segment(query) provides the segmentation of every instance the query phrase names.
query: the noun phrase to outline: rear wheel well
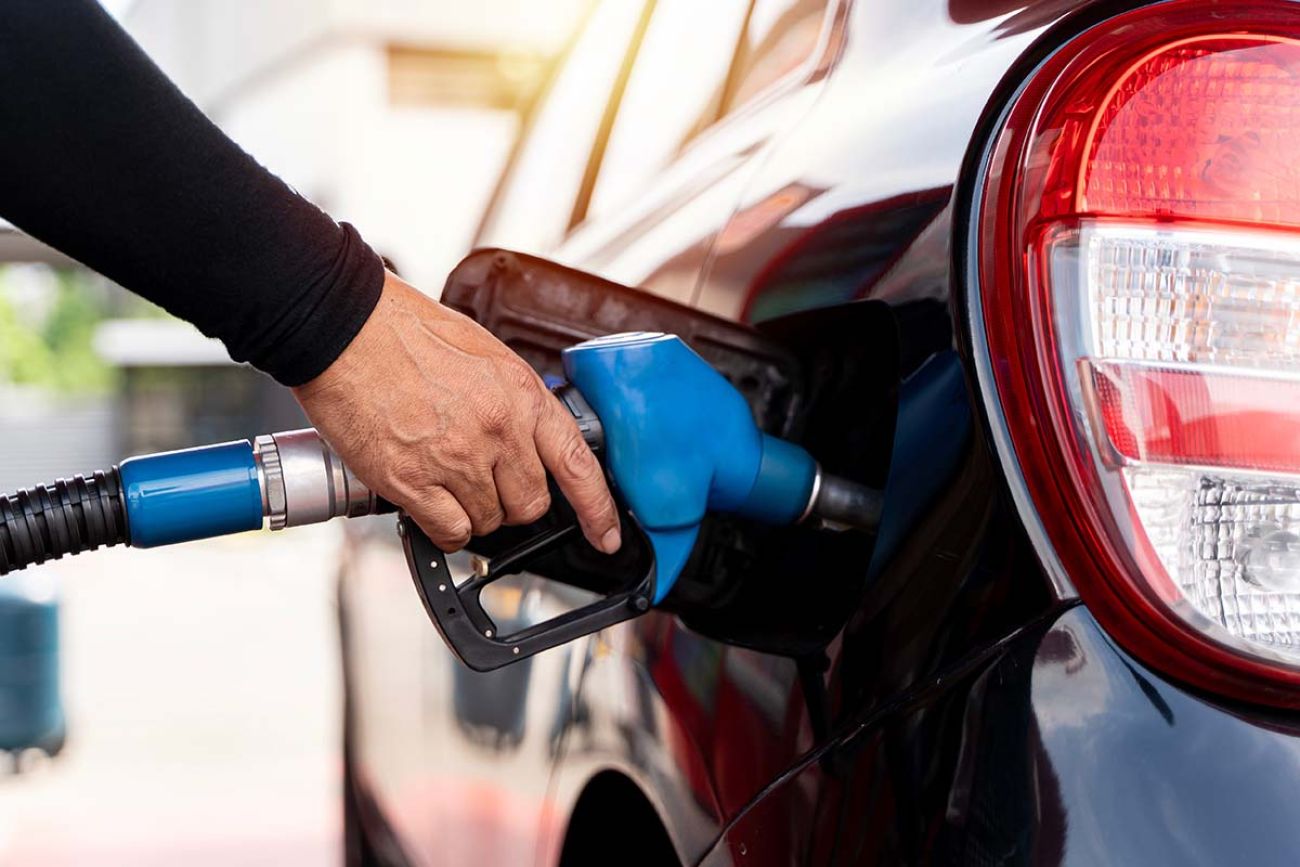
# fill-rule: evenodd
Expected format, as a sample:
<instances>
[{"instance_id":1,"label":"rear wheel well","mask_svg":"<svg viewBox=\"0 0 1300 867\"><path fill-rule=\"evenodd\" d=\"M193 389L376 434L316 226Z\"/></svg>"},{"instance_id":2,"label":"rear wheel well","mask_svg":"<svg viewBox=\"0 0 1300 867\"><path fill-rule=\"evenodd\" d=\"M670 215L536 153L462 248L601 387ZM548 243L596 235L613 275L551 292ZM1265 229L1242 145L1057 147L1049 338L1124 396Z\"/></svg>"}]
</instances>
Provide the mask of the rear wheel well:
<instances>
[{"instance_id":1,"label":"rear wheel well","mask_svg":"<svg viewBox=\"0 0 1300 867\"><path fill-rule=\"evenodd\" d=\"M666 828L656 809L631 779L615 771L603 771L591 779L579 797L570 819L559 861L560 867L590 867L614 863L630 867L677 867L681 864Z\"/></svg>"}]
</instances>

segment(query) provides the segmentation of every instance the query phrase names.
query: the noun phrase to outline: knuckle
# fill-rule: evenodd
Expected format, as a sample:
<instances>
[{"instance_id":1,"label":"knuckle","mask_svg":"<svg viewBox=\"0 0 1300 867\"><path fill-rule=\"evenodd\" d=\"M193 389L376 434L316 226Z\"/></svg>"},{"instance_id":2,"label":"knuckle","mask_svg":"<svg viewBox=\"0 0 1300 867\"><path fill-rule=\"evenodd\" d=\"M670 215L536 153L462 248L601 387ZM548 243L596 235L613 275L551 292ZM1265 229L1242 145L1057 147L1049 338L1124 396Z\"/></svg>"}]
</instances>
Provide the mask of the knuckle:
<instances>
[{"instance_id":1,"label":"knuckle","mask_svg":"<svg viewBox=\"0 0 1300 867\"><path fill-rule=\"evenodd\" d=\"M473 441L466 441L458 444L453 453L449 454L450 461L446 471L448 478L447 487L460 499L460 490L472 497L478 487L491 482L491 468L494 462L494 455L498 450L491 442L484 438Z\"/></svg>"},{"instance_id":2,"label":"knuckle","mask_svg":"<svg viewBox=\"0 0 1300 867\"><path fill-rule=\"evenodd\" d=\"M593 453L584 440L576 432L569 437L562 450L562 464L566 472L570 475L577 478L590 477L598 472L598 464Z\"/></svg>"},{"instance_id":3,"label":"knuckle","mask_svg":"<svg viewBox=\"0 0 1300 867\"><path fill-rule=\"evenodd\" d=\"M473 532L477 535L485 535L494 531L502 525L505 516L500 507L477 515L473 523Z\"/></svg>"},{"instance_id":4,"label":"knuckle","mask_svg":"<svg viewBox=\"0 0 1300 867\"><path fill-rule=\"evenodd\" d=\"M384 483L387 487L395 489L405 487L419 489L425 481L433 481L433 474L428 462L421 461L415 453L400 452L384 468ZM426 497L420 497L420 505L433 505Z\"/></svg>"},{"instance_id":5,"label":"knuckle","mask_svg":"<svg viewBox=\"0 0 1300 867\"><path fill-rule=\"evenodd\" d=\"M594 526L605 529L619 524L618 516L611 498L604 496L592 512L591 522Z\"/></svg>"},{"instance_id":6,"label":"knuckle","mask_svg":"<svg viewBox=\"0 0 1300 867\"><path fill-rule=\"evenodd\" d=\"M448 508L443 496L441 488L434 487L416 490L409 498L409 507L439 525L446 524Z\"/></svg>"},{"instance_id":7,"label":"knuckle","mask_svg":"<svg viewBox=\"0 0 1300 867\"><path fill-rule=\"evenodd\" d=\"M472 528L467 517L459 511L454 499L450 498L442 488L424 490L414 496L411 510L430 538L446 550L456 550L469 540ZM455 546L447 549L448 545Z\"/></svg>"},{"instance_id":8,"label":"knuckle","mask_svg":"<svg viewBox=\"0 0 1300 867\"><path fill-rule=\"evenodd\" d=\"M535 494L520 505L511 509L511 518L520 523L531 523L538 520L550 510L551 500L549 492L543 487L540 493Z\"/></svg>"},{"instance_id":9,"label":"knuckle","mask_svg":"<svg viewBox=\"0 0 1300 867\"><path fill-rule=\"evenodd\" d=\"M377 444L372 454L367 455L368 462L373 464L375 471L387 480L394 481L411 478L411 473L420 463L415 449L407 448L396 448L387 443L381 443Z\"/></svg>"},{"instance_id":10,"label":"knuckle","mask_svg":"<svg viewBox=\"0 0 1300 867\"><path fill-rule=\"evenodd\" d=\"M499 437L508 430L515 415L513 409L507 402L493 400L487 402L479 408L478 413L480 423L484 432L490 435Z\"/></svg>"},{"instance_id":11,"label":"knuckle","mask_svg":"<svg viewBox=\"0 0 1300 867\"><path fill-rule=\"evenodd\" d=\"M509 436L502 441L496 455L496 466L516 470L525 465L531 456L528 450L529 444L519 437Z\"/></svg>"},{"instance_id":12,"label":"knuckle","mask_svg":"<svg viewBox=\"0 0 1300 867\"><path fill-rule=\"evenodd\" d=\"M445 467L454 475L469 462L478 450L471 443L470 438L460 435L448 437L441 441L430 456L434 460Z\"/></svg>"},{"instance_id":13,"label":"knuckle","mask_svg":"<svg viewBox=\"0 0 1300 867\"><path fill-rule=\"evenodd\" d=\"M536 387L536 374L530 366L521 359L514 358L505 364L504 375L507 382L516 389L520 390L535 391Z\"/></svg>"},{"instance_id":14,"label":"knuckle","mask_svg":"<svg viewBox=\"0 0 1300 867\"><path fill-rule=\"evenodd\" d=\"M443 527L439 537L439 545L449 552L453 552L462 548L469 542L472 534L472 527L468 522L460 520Z\"/></svg>"}]
</instances>

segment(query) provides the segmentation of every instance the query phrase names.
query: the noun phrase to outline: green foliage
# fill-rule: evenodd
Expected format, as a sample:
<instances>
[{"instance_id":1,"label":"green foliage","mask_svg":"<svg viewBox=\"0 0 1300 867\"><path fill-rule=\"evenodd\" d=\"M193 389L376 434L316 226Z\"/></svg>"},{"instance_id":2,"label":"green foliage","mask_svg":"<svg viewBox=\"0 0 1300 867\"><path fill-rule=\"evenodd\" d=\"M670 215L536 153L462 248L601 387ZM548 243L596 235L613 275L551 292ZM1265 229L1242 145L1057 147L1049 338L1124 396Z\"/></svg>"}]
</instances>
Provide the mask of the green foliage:
<instances>
[{"instance_id":1,"label":"green foliage","mask_svg":"<svg viewBox=\"0 0 1300 867\"><path fill-rule=\"evenodd\" d=\"M45 343L40 334L21 322L9 300L0 295L0 379L17 384L47 384L54 366L49 347Z\"/></svg>"},{"instance_id":2,"label":"green foliage","mask_svg":"<svg viewBox=\"0 0 1300 867\"><path fill-rule=\"evenodd\" d=\"M102 292L96 292L84 274L70 270L57 271L57 285L52 303L40 322L25 321L8 296L0 291L0 380L17 384L41 386L66 393L103 392L114 383L114 370L95 354L92 344L95 327L105 318L106 306ZM4 285L7 269L0 269L0 289Z\"/></svg>"}]
</instances>

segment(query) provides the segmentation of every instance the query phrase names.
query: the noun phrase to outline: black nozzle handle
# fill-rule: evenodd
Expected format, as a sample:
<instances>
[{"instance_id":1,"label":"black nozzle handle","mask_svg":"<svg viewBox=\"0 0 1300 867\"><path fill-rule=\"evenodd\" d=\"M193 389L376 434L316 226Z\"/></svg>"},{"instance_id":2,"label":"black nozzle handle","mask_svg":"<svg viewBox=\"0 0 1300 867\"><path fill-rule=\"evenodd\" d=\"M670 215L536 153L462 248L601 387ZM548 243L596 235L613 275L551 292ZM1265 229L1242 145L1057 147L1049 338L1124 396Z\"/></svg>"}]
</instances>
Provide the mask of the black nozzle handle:
<instances>
[{"instance_id":1,"label":"black nozzle handle","mask_svg":"<svg viewBox=\"0 0 1300 867\"><path fill-rule=\"evenodd\" d=\"M0 497L0 575L54 559L128 542L128 530L119 473L115 467L106 471L95 471L89 478L78 475L69 480L61 479L49 485L40 485Z\"/></svg>"},{"instance_id":2,"label":"black nozzle handle","mask_svg":"<svg viewBox=\"0 0 1300 867\"><path fill-rule=\"evenodd\" d=\"M552 389L552 393L571 414L578 426L581 434L588 447L598 454L604 449L604 431L601 421L580 391L571 384L565 383Z\"/></svg>"}]
</instances>

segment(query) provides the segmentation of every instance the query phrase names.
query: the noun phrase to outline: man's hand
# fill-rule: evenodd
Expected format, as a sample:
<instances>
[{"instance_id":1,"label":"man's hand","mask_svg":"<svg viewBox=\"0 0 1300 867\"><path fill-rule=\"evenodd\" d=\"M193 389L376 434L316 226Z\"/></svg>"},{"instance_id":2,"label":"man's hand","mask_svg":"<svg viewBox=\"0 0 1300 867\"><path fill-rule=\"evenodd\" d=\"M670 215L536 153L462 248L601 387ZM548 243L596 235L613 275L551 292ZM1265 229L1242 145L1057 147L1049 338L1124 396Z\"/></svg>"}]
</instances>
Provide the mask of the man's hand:
<instances>
[{"instance_id":1,"label":"man's hand","mask_svg":"<svg viewBox=\"0 0 1300 867\"><path fill-rule=\"evenodd\" d=\"M599 464L583 440L573 419L528 365L478 324L426 297L390 273L377 306L350 345L322 375L293 391L312 422L358 477L379 494L407 510L435 543L448 552L464 547L471 535L490 533L503 523L522 524L536 520L548 510L550 501L543 467L550 471L577 514L585 536L598 549L612 554L620 545L618 517Z\"/></svg>"}]
</instances>

